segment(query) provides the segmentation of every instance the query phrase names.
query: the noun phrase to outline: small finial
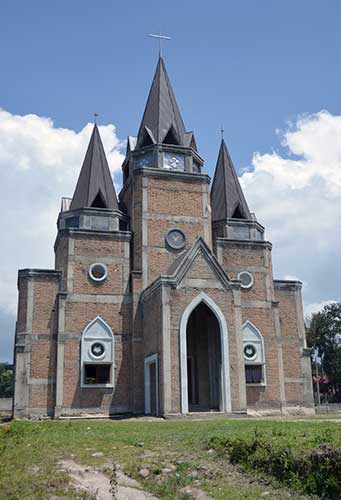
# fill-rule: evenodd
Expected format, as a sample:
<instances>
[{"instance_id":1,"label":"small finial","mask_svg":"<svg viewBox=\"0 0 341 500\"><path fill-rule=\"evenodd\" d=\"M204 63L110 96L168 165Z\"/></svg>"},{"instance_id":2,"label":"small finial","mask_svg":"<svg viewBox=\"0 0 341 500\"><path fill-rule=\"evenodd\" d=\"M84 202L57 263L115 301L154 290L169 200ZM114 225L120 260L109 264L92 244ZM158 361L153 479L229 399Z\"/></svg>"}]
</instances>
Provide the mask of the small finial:
<instances>
[{"instance_id":1,"label":"small finial","mask_svg":"<svg viewBox=\"0 0 341 500\"><path fill-rule=\"evenodd\" d=\"M99 114L95 112L94 115L94 120L95 126L97 123L97 118L99 115Z\"/></svg>"},{"instance_id":2,"label":"small finial","mask_svg":"<svg viewBox=\"0 0 341 500\"><path fill-rule=\"evenodd\" d=\"M224 140L224 129L222 124L221 127L221 139Z\"/></svg>"},{"instance_id":3,"label":"small finial","mask_svg":"<svg viewBox=\"0 0 341 500\"><path fill-rule=\"evenodd\" d=\"M148 36L154 38L158 39L159 43L159 56L161 56L162 50L161 44L162 40L171 40L171 37L162 35L160 30L160 33L158 34L148 34Z\"/></svg>"}]
</instances>

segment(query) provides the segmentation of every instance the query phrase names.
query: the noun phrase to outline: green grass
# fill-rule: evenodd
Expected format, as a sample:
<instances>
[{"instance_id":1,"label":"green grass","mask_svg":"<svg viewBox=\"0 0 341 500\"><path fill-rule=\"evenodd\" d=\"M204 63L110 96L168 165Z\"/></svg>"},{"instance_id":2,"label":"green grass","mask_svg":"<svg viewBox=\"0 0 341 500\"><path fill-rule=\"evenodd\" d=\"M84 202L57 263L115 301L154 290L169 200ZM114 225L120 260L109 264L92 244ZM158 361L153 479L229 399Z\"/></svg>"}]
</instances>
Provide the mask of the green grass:
<instances>
[{"instance_id":1,"label":"green grass","mask_svg":"<svg viewBox=\"0 0 341 500\"><path fill-rule=\"evenodd\" d=\"M62 498L77 498L67 475L58 465L59 460L71 459L80 464L97 466L110 474L110 464L113 460L120 465L124 471L141 482L145 490L165 499L174 499L184 486L193 485L211 494L214 498L236 500L261 498L262 493L269 490L271 499L288 499L288 491L276 483L271 486L266 482L260 483L257 478L243 474L230 465L226 457L217 453L208 453L209 443L237 439L247 439L256 432L285 441L291 450L308 452L322 443L329 443L341 450L341 429L338 423L311 421L264 421L231 419L212 421L164 421L156 422L134 421L57 421L36 422L18 421L0 426L0 499L13 500L29 498L33 500L44 499L52 495ZM146 467L152 472L146 480L140 478L138 472L142 467ZM165 474L161 470L170 466L173 472ZM302 498L297 492L289 498ZM97 452L102 452L102 456L92 456ZM87 498L78 493L78 498Z\"/></svg>"}]
</instances>

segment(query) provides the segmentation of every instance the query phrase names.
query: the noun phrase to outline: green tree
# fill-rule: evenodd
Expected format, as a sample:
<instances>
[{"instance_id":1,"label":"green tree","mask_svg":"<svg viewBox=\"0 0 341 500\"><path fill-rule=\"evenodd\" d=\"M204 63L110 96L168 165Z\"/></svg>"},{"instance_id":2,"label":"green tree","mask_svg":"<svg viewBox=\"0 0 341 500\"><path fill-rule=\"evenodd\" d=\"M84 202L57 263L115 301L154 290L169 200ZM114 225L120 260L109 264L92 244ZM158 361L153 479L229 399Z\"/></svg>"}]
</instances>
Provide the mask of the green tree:
<instances>
[{"instance_id":1,"label":"green tree","mask_svg":"<svg viewBox=\"0 0 341 500\"><path fill-rule=\"evenodd\" d=\"M5 363L0 363L0 397L7 398L12 397L13 395L13 367Z\"/></svg>"},{"instance_id":2,"label":"green tree","mask_svg":"<svg viewBox=\"0 0 341 500\"><path fill-rule=\"evenodd\" d=\"M341 401L341 302L327 305L320 312L313 314L309 321L309 325L307 329L307 340L308 346L312 348L313 356L316 356L319 361L322 371L327 377L326 383L329 393L333 396L333 400L337 402Z\"/></svg>"}]
</instances>

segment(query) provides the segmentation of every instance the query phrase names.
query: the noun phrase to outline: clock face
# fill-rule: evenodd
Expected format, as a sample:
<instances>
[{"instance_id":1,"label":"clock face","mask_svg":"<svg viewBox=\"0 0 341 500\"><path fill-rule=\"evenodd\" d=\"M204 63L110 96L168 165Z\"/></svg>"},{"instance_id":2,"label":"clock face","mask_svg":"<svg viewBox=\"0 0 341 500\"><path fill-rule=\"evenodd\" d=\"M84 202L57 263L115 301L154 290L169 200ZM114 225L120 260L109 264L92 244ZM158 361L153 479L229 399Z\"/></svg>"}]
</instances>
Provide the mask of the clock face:
<instances>
[{"instance_id":1,"label":"clock face","mask_svg":"<svg viewBox=\"0 0 341 500\"><path fill-rule=\"evenodd\" d=\"M170 247L175 250L179 250L183 248L184 247L186 242L185 238L185 234L180 230L176 229L172 229L167 233L166 238L166 242L169 246Z\"/></svg>"},{"instance_id":2,"label":"clock face","mask_svg":"<svg viewBox=\"0 0 341 500\"><path fill-rule=\"evenodd\" d=\"M171 170L179 171L183 171L184 169L184 156L180 154L166 153L164 153L164 169Z\"/></svg>"}]
</instances>

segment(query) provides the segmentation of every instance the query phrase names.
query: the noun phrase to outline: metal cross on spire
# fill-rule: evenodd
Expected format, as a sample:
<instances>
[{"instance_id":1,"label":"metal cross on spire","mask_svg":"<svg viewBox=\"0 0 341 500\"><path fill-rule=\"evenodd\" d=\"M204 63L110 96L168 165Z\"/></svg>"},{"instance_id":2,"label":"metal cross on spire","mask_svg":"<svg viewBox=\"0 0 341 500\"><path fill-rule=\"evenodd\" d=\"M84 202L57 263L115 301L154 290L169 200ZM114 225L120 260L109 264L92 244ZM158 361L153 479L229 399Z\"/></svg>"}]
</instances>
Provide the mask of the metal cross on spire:
<instances>
[{"instance_id":1,"label":"metal cross on spire","mask_svg":"<svg viewBox=\"0 0 341 500\"><path fill-rule=\"evenodd\" d=\"M97 124L97 118L99 115L99 114L95 112L94 115L94 123Z\"/></svg>"},{"instance_id":2,"label":"metal cross on spire","mask_svg":"<svg viewBox=\"0 0 341 500\"><path fill-rule=\"evenodd\" d=\"M221 139L224 140L224 129L222 124L221 127Z\"/></svg>"},{"instance_id":3,"label":"metal cross on spire","mask_svg":"<svg viewBox=\"0 0 341 500\"><path fill-rule=\"evenodd\" d=\"M171 40L171 37L167 36L161 34L161 32L158 34L148 34L148 36L154 38L158 39L159 43L159 53L160 57L161 55L162 50L161 52L162 45L161 45L163 40Z\"/></svg>"}]
</instances>

